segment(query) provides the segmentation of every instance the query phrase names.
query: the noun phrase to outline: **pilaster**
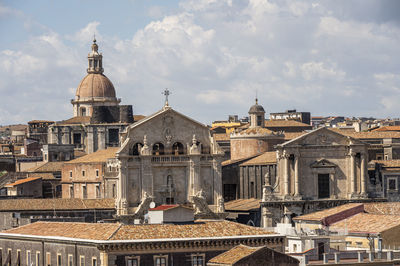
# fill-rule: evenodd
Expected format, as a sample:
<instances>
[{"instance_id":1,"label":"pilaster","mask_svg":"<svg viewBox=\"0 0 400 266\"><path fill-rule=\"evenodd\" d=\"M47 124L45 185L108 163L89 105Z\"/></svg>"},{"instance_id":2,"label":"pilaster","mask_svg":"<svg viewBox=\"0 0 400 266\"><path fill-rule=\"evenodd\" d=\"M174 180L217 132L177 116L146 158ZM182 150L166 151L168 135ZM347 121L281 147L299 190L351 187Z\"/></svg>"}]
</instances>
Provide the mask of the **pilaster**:
<instances>
[{"instance_id":1,"label":"pilaster","mask_svg":"<svg viewBox=\"0 0 400 266\"><path fill-rule=\"evenodd\" d=\"M117 192L117 215L127 215L128 213L127 191L127 187L128 171L127 163L128 163L126 158L119 158L118 164L119 174Z\"/></svg>"}]
</instances>

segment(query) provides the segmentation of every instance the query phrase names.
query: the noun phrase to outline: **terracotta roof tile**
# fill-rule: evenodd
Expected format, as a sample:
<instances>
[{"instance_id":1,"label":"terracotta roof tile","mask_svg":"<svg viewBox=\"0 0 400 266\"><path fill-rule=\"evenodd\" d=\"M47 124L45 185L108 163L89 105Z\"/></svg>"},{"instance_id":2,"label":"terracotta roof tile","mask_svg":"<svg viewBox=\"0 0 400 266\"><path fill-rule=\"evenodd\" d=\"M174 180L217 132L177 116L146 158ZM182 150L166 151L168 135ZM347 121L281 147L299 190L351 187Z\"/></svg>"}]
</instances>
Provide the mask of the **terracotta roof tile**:
<instances>
[{"instance_id":1,"label":"terracotta roof tile","mask_svg":"<svg viewBox=\"0 0 400 266\"><path fill-rule=\"evenodd\" d=\"M101 162L105 162L108 160L106 159L115 158L116 153L119 149L119 147L110 147L104 150L99 150L93 153L91 153L73 160L64 163L67 163L65 164L84 163Z\"/></svg>"},{"instance_id":2,"label":"terracotta roof tile","mask_svg":"<svg viewBox=\"0 0 400 266\"><path fill-rule=\"evenodd\" d=\"M293 218L293 220L302 220L321 221L326 218L344 211L363 205L362 203L347 203L349 204L340 205L340 206L315 212L312 213L299 216Z\"/></svg>"},{"instance_id":3,"label":"terracotta roof tile","mask_svg":"<svg viewBox=\"0 0 400 266\"><path fill-rule=\"evenodd\" d=\"M285 132L284 135L285 140L290 140L298 137L307 133L308 132L302 131L304 132Z\"/></svg>"},{"instance_id":4,"label":"terracotta roof tile","mask_svg":"<svg viewBox=\"0 0 400 266\"><path fill-rule=\"evenodd\" d=\"M44 180L58 179L53 175L55 174L51 173L29 173L28 176L31 177L35 177L42 178Z\"/></svg>"},{"instance_id":5,"label":"terracotta roof tile","mask_svg":"<svg viewBox=\"0 0 400 266\"><path fill-rule=\"evenodd\" d=\"M89 223L67 222L38 222L30 224L1 232L4 233L18 234L25 235L42 236L63 237L83 239L96 240L107 240L111 238L121 225L116 223Z\"/></svg>"},{"instance_id":6,"label":"terracotta roof tile","mask_svg":"<svg viewBox=\"0 0 400 266\"><path fill-rule=\"evenodd\" d=\"M28 169L27 172L33 172L37 173L42 172L60 172L64 163L65 162L60 162L56 161L58 162L48 162L39 166Z\"/></svg>"},{"instance_id":7,"label":"terracotta roof tile","mask_svg":"<svg viewBox=\"0 0 400 266\"><path fill-rule=\"evenodd\" d=\"M4 186L6 187L12 187L22 184L26 183L40 179L42 178L40 177L28 177L30 178L26 178L18 180L13 183L11 183Z\"/></svg>"},{"instance_id":8,"label":"terracotta roof tile","mask_svg":"<svg viewBox=\"0 0 400 266\"><path fill-rule=\"evenodd\" d=\"M54 121L46 120L32 120L28 122L28 124L39 123L54 123Z\"/></svg>"},{"instance_id":9,"label":"terracotta roof tile","mask_svg":"<svg viewBox=\"0 0 400 266\"><path fill-rule=\"evenodd\" d=\"M272 152L266 152L260 155L241 164L240 166L257 165L264 165L277 164L276 153L275 151L270 151Z\"/></svg>"},{"instance_id":10,"label":"terracotta roof tile","mask_svg":"<svg viewBox=\"0 0 400 266\"><path fill-rule=\"evenodd\" d=\"M217 221L198 221L192 224L183 224L179 225L175 224L161 224L139 225L130 225L122 226L119 231L113 235L112 240L123 240L146 239L155 239L178 238L200 238L215 237L236 236L263 235L272 234L272 233L260 228L245 225L233 222L222 220Z\"/></svg>"},{"instance_id":11,"label":"terracotta roof tile","mask_svg":"<svg viewBox=\"0 0 400 266\"><path fill-rule=\"evenodd\" d=\"M265 127L303 127L309 127L311 130L312 126L308 124L307 124L294 120L266 120L265 123Z\"/></svg>"},{"instance_id":12,"label":"terracotta roof tile","mask_svg":"<svg viewBox=\"0 0 400 266\"><path fill-rule=\"evenodd\" d=\"M361 132L349 132L345 130L341 130L336 128L329 128L330 130L343 134L343 135L352 137L356 139L375 139L394 138L400 138L400 132L393 131L381 131Z\"/></svg>"},{"instance_id":13,"label":"terracotta roof tile","mask_svg":"<svg viewBox=\"0 0 400 266\"><path fill-rule=\"evenodd\" d=\"M343 220L336 223L330 226L331 229L346 229L352 233L379 233L400 225L400 216L394 215L368 214L370 213L360 213Z\"/></svg>"},{"instance_id":14,"label":"terracotta roof tile","mask_svg":"<svg viewBox=\"0 0 400 266\"><path fill-rule=\"evenodd\" d=\"M89 124L90 122L91 117L89 116L76 116L78 117L73 117L69 119L58 122L56 124L60 125L67 124Z\"/></svg>"},{"instance_id":15,"label":"terracotta roof tile","mask_svg":"<svg viewBox=\"0 0 400 266\"><path fill-rule=\"evenodd\" d=\"M34 210L74 210L97 209L115 209L115 199L64 199L58 198L56 199L20 199L0 200L0 211L11 211Z\"/></svg>"},{"instance_id":16,"label":"terracotta roof tile","mask_svg":"<svg viewBox=\"0 0 400 266\"><path fill-rule=\"evenodd\" d=\"M373 203L364 203L364 208L365 212L372 214L376 214L395 215L399 215L400 213L400 202L377 202Z\"/></svg>"},{"instance_id":17,"label":"terracotta roof tile","mask_svg":"<svg viewBox=\"0 0 400 266\"><path fill-rule=\"evenodd\" d=\"M222 166L226 166L232 164L240 162L247 160L248 160L257 156L261 154L255 154L257 155L253 155L246 157L242 158L233 160L227 160L222 162L221 164Z\"/></svg>"},{"instance_id":18,"label":"terracotta roof tile","mask_svg":"<svg viewBox=\"0 0 400 266\"><path fill-rule=\"evenodd\" d=\"M255 210L260 208L260 201L262 200L258 199L251 198L249 199L240 199L229 201L224 204L225 206L225 210L228 211L246 211Z\"/></svg>"},{"instance_id":19,"label":"terracotta roof tile","mask_svg":"<svg viewBox=\"0 0 400 266\"><path fill-rule=\"evenodd\" d=\"M385 127L381 127L373 130L374 132L379 131L400 131L400 126L383 126Z\"/></svg>"},{"instance_id":20,"label":"terracotta roof tile","mask_svg":"<svg viewBox=\"0 0 400 266\"><path fill-rule=\"evenodd\" d=\"M50 222L39 222L4 231L1 233L9 233L27 235L61 237L65 237L94 240L134 240L153 239L206 238L217 237L254 236L261 236L274 234L263 229L223 220L216 220L212 221L197 221L192 224L155 224L133 225L127 225L100 223L84 223Z\"/></svg>"},{"instance_id":21,"label":"terracotta roof tile","mask_svg":"<svg viewBox=\"0 0 400 266\"><path fill-rule=\"evenodd\" d=\"M265 248L263 246L257 247L251 247L243 245L239 245L209 260L210 263L223 264L232 264L232 265L242 259L250 255L263 248Z\"/></svg>"}]
</instances>

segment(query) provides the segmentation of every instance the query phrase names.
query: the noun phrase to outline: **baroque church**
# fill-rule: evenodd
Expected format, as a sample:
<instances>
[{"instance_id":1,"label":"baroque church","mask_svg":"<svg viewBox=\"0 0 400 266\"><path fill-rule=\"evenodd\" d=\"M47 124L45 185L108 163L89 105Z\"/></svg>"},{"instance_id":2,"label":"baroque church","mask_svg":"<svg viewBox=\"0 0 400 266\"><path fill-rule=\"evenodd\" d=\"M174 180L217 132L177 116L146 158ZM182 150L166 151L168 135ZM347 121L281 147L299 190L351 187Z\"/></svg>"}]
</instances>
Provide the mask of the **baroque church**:
<instances>
[{"instance_id":1,"label":"baroque church","mask_svg":"<svg viewBox=\"0 0 400 266\"><path fill-rule=\"evenodd\" d=\"M49 128L49 143L62 145L67 144L74 144L76 149L84 150L88 155L69 162L62 178L64 186L72 188L72 192L63 193L64 197L78 197L87 198L88 194L116 198L117 215L121 220L129 222L136 218L143 219L143 215L153 201L156 204L187 204L195 206L197 213L213 215L215 211L223 213L221 162L224 153L213 138L208 127L174 110L168 103L169 90L163 91L166 97L165 104L161 110L138 121L133 121L132 105L120 105L121 100L117 98L113 84L103 73L102 54L98 52L98 45L94 39L88 58L88 73L81 81L76 91L75 99L71 101L74 115L71 119L53 124ZM86 165L84 170L81 162L99 162L104 161L104 166ZM92 188L96 187L96 193L89 193ZM103 151L110 147L116 147L107 152ZM110 154L109 158L104 159L104 154ZM208 205L214 205L215 209L211 210ZM98 174L102 172L102 179Z\"/></svg>"},{"instance_id":2,"label":"baroque church","mask_svg":"<svg viewBox=\"0 0 400 266\"><path fill-rule=\"evenodd\" d=\"M119 135L128 125L134 122L132 105L120 105L121 99L117 98L115 89L112 83L104 74L102 54L98 52L98 47L95 38L91 47L91 51L88 55L88 63L87 74L78 85L75 96L71 103L73 107L73 117L67 120L57 122L49 126L48 135L48 144L73 144L75 148L89 154L109 147L116 147L120 146Z\"/></svg>"},{"instance_id":3,"label":"baroque church","mask_svg":"<svg viewBox=\"0 0 400 266\"><path fill-rule=\"evenodd\" d=\"M119 168L117 202L117 215L132 215L138 211L137 206L149 198L157 204L174 204L195 203L193 198L202 199L204 205L215 205L222 204L221 171L221 163L223 156L223 152L211 135L208 127L172 109L166 100L165 105L161 110L127 127L121 135L122 145L116 156Z\"/></svg>"}]
</instances>

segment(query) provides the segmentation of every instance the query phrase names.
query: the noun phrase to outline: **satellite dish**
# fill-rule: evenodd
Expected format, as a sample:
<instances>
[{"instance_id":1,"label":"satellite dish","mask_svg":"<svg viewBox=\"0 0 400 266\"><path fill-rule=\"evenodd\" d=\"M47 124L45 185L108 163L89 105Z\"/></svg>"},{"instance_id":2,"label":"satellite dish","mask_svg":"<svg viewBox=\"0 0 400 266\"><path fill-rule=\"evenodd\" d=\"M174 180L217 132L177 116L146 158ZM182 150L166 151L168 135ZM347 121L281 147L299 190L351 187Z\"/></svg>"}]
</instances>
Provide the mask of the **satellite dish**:
<instances>
[{"instance_id":1,"label":"satellite dish","mask_svg":"<svg viewBox=\"0 0 400 266\"><path fill-rule=\"evenodd\" d=\"M151 202L149 206L151 208L155 208L156 205L155 202Z\"/></svg>"}]
</instances>

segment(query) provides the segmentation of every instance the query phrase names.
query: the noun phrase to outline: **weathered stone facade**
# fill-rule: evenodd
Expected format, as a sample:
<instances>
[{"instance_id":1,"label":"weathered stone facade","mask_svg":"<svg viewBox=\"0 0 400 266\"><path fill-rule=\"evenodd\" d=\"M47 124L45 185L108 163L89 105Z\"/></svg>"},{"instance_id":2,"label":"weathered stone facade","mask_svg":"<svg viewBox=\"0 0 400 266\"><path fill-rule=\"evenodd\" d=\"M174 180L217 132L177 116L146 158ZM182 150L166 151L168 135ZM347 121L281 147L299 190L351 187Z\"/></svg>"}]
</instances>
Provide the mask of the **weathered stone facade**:
<instances>
[{"instance_id":1,"label":"weathered stone facade","mask_svg":"<svg viewBox=\"0 0 400 266\"><path fill-rule=\"evenodd\" d=\"M210 134L209 128L177 112L167 105L162 110L139 121L129 126L122 135L122 147L117 154L118 164L117 207L119 215L133 214L132 208L136 207L148 197L158 204L185 203L192 202L192 196L204 197L207 203L216 205L222 196L221 165L223 153Z\"/></svg>"},{"instance_id":2,"label":"weathered stone facade","mask_svg":"<svg viewBox=\"0 0 400 266\"><path fill-rule=\"evenodd\" d=\"M308 209L316 210L314 205L326 204L329 200L334 206L340 201L344 203L348 201L368 199L368 191L367 164L368 160L367 145L359 141L324 128L321 128L277 146L277 179L272 181L268 175L266 177L262 202L263 209L264 225L268 227L273 225L279 220L283 222L290 222L290 218L311 211Z\"/></svg>"}]
</instances>

